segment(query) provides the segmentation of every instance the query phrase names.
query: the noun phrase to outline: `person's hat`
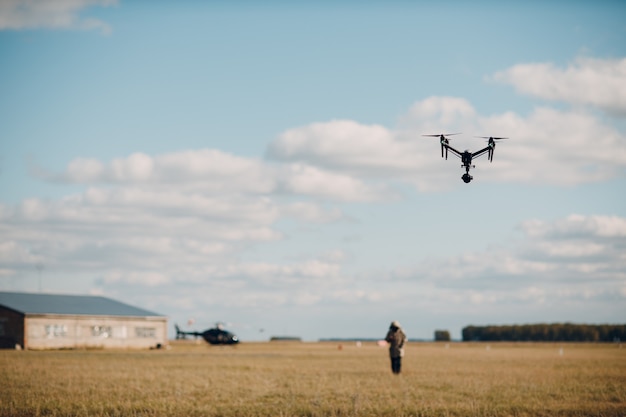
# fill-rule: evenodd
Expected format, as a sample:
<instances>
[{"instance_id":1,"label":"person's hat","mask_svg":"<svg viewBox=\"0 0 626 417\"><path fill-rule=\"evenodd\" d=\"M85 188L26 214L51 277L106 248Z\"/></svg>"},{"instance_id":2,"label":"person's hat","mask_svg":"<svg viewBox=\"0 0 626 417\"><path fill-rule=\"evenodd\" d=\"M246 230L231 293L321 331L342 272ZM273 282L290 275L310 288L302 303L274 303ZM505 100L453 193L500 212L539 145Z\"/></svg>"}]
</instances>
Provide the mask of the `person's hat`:
<instances>
[{"instance_id":1,"label":"person's hat","mask_svg":"<svg viewBox=\"0 0 626 417\"><path fill-rule=\"evenodd\" d=\"M391 326L392 327L400 328L401 327L399 322L397 321L392 321Z\"/></svg>"}]
</instances>

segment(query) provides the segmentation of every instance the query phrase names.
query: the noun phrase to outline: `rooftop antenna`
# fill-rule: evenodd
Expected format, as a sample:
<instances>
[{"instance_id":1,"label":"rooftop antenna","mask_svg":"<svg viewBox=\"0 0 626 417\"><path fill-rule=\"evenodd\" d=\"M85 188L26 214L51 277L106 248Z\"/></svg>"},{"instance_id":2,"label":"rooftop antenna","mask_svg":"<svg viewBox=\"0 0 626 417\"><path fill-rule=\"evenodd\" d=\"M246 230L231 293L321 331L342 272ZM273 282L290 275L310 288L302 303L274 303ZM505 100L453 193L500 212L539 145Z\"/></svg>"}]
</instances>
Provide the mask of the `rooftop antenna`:
<instances>
[{"instance_id":1,"label":"rooftop antenna","mask_svg":"<svg viewBox=\"0 0 626 417\"><path fill-rule=\"evenodd\" d=\"M42 263L38 263L36 266L36 268L38 271L38 283L39 291L41 294L42 290L42 282L41 277L43 268L43 264Z\"/></svg>"}]
</instances>

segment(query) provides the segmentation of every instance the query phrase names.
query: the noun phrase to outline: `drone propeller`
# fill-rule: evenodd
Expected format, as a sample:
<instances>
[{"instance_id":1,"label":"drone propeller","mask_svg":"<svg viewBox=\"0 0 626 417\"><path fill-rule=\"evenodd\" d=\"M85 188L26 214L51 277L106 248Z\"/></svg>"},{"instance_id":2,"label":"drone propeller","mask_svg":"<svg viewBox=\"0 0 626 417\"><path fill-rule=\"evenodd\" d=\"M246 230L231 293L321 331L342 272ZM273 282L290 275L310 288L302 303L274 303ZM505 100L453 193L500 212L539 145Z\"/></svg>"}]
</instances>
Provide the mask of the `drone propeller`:
<instances>
[{"instance_id":1,"label":"drone propeller","mask_svg":"<svg viewBox=\"0 0 626 417\"><path fill-rule=\"evenodd\" d=\"M421 136L430 137L435 137L439 138L443 137L456 135L461 134L459 131L459 133L445 134L426 134Z\"/></svg>"},{"instance_id":2,"label":"drone propeller","mask_svg":"<svg viewBox=\"0 0 626 417\"><path fill-rule=\"evenodd\" d=\"M474 137L494 140L499 140L510 139L507 137L490 137L480 136L476 136Z\"/></svg>"},{"instance_id":3,"label":"drone propeller","mask_svg":"<svg viewBox=\"0 0 626 417\"><path fill-rule=\"evenodd\" d=\"M442 159L444 156L444 147L445 149L445 158L447 161L448 152L447 143L448 145L450 139L445 136L448 136L457 135L461 133L459 132L460 133L444 134L433 134L423 135L421 136L432 137L436 137L440 139L441 147Z\"/></svg>"}]
</instances>

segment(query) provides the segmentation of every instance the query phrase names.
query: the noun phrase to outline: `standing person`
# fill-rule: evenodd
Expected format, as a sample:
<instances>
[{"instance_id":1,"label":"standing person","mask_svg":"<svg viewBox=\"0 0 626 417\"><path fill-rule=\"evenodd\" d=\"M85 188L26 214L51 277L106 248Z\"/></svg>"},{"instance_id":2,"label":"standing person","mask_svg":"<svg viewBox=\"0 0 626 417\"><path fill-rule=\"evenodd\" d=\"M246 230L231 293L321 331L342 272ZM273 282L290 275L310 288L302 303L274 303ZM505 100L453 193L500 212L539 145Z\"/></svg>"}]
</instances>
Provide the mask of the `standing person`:
<instances>
[{"instance_id":1,"label":"standing person","mask_svg":"<svg viewBox=\"0 0 626 417\"><path fill-rule=\"evenodd\" d=\"M406 341L406 336L401 327L398 321L393 321L391 324L385 339L390 345L389 350L390 355L392 372L398 375L401 371L401 360L404 355L404 345Z\"/></svg>"}]
</instances>

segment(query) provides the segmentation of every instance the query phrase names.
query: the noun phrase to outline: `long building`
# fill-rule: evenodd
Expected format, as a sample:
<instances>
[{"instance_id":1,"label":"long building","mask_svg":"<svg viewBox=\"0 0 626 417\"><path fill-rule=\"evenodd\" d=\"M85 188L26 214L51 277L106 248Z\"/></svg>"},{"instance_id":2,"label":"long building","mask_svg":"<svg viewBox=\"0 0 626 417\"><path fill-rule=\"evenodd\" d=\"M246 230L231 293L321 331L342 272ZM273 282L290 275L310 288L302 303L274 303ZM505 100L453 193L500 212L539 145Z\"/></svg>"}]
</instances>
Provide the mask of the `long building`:
<instances>
[{"instance_id":1,"label":"long building","mask_svg":"<svg viewBox=\"0 0 626 417\"><path fill-rule=\"evenodd\" d=\"M64 295L34 293L0 292L0 348L44 349L83 348L157 348L165 345L167 340L167 317L108 298L99 296Z\"/></svg>"}]
</instances>

